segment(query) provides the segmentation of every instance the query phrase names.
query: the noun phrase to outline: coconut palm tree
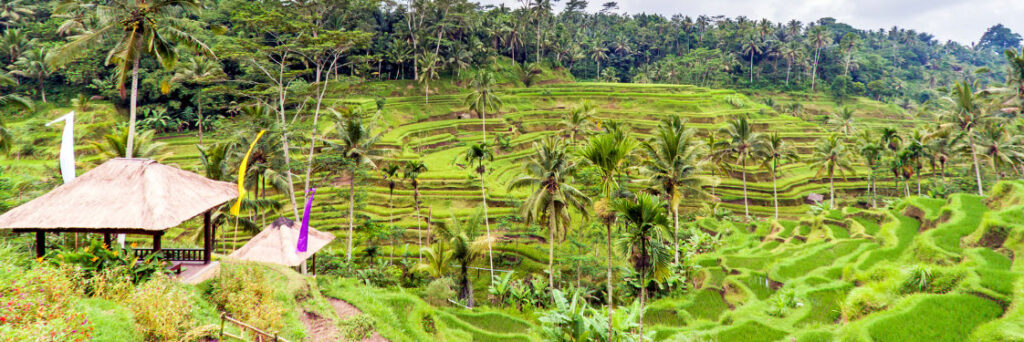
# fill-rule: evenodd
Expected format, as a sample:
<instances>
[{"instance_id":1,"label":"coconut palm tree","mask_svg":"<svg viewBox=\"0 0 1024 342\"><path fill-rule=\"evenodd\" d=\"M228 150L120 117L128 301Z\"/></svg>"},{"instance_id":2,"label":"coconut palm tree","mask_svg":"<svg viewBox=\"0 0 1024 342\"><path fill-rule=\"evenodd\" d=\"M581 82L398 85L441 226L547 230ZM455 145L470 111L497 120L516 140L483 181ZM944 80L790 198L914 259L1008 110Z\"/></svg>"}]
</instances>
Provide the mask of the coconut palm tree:
<instances>
[{"instance_id":1,"label":"coconut palm tree","mask_svg":"<svg viewBox=\"0 0 1024 342\"><path fill-rule=\"evenodd\" d=\"M397 178L399 177L401 168L396 164L389 164L381 168L381 173L385 181L387 182L389 191L388 205L389 211L389 216L388 221L390 230L394 230L393 209L394 209L393 202L393 193L397 183ZM394 259L394 250L395 246L394 241L394 236L392 236L391 247L391 258Z\"/></svg>"},{"instance_id":2,"label":"coconut palm tree","mask_svg":"<svg viewBox=\"0 0 1024 342\"><path fill-rule=\"evenodd\" d=\"M1014 139L1004 127L999 127L995 125L989 125L977 133L977 142L980 149L980 154L988 159L997 180L1001 180L1003 176L1000 170L1009 167L1016 170L1015 166L1019 161L1024 160L1024 151L1019 142Z\"/></svg>"},{"instance_id":3,"label":"coconut palm tree","mask_svg":"<svg viewBox=\"0 0 1024 342\"><path fill-rule=\"evenodd\" d=\"M855 129L854 124L855 118L853 109L844 106L840 108L838 112L832 114L827 123L838 126L845 135L852 135Z\"/></svg>"},{"instance_id":4,"label":"coconut palm tree","mask_svg":"<svg viewBox=\"0 0 1024 342\"><path fill-rule=\"evenodd\" d=\"M932 162L933 170L938 166L943 183L946 183L946 169L949 163L957 153L963 147L963 135L959 134L948 128L940 128L924 136L924 143Z\"/></svg>"},{"instance_id":5,"label":"coconut palm tree","mask_svg":"<svg viewBox=\"0 0 1024 342\"><path fill-rule=\"evenodd\" d=\"M833 42L832 33L824 26L819 25L812 27L808 38L811 45L815 47L814 59L811 76L812 76L811 89L812 93L814 90L818 63L821 49L827 46Z\"/></svg>"},{"instance_id":6,"label":"coconut palm tree","mask_svg":"<svg viewBox=\"0 0 1024 342\"><path fill-rule=\"evenodd\" d=\"M430 52L426 52L419 56L416 62L419 66L420 71L419 74L418 82L424 84L425 103L429 103L429 95L430 89L429 82L439 78L438 68L440 67L439 59L438 55Z\"/></svg>"},{"instance_id":7,"label":"coconut palm tree","mask_svg":"<svg viewBox=\"0 0 1024 342\"><path fill-rule=\"evenodd\" d=\"M815 146L814 151L807 163L812 170L818 170L815 177L821 177L826 174L829 178L830 200L830 209L835 209L835 198L834 179L837 174L845 178L847 173L854 174L855 172L851 163L848 152L844 143L838 134L833 134L819 140Z\"/></svg>"},{"instance_id":8,"label":"coconut palm tree","mask_svg":"<svg viewBox=\"0 0 1024 342\"><path fill-rule=\"evenodd\" d=\"M649 176L648 182L655 186L667 198L672 212L674 249L673 256L674 263L679 263L679 205L685 195L711 197L703 191L703 186L711 183L710 178L700 174L703 170L704 162L704 148L694 136L694 130L687 127L684 121L679 116L673 116L662 121L651 140L644 142L641 147L646 157L643 163L643 169Z\"/></svg>"},{"instance_id":9,"label":"coconut palm tree","mask_svg":"<svg viewBox=\"0 0 1024 342\"><path fill-rule=\"evenodd\" d=\"M131 145L132 150L130 155L140 158L152 159L159 162L170 156L170 153L165 153L166 148L166 144L162 142L158 142L154 140L155 131L151 130L146 130L139 132L135 132L128 127L124 127L119 133L104 134L102 142L93 142L92 145L95 152L100 156L102 160L116 158L127 155L128 142L132 140L136 141L135 145ZM128 138L130 133L137 133L133 139Z\"/></svg>"},{"instance_id":10,"label":"coconut palm tree","mask_svg":"<svg viewBox=\"0 0 1024 342\"><path fill-rule=\"evenodd\" d=\"M803 51L801 47L800 49L799 43L795 41L791 41L782 47L780 54L787 62L786 79L785 84L788 86L790 82L790 77L792 69L793 61L801 60L803 56Z\"/></svg>"},{"instance_id":11,"label":"coconut palm tree","mask_svg":"<svg viewBox=\"0 0 1024 342\"><path fill-rule=\"evenodd\" d=\"M663 236L673 234L668 226L668 220L665 214L664 208L666 204L655 196L644 192L637 194L636 199L618 199L613 202L613 207L621 218L623 231L618 242L623 254L628 255L632 266L641 279L641 293L640 298L641 314L639 320L639 335L643 337L643 308L645 304L647 289L647 281L651 279L661 280L668 274L671 257L668 246L663 243Z\"/></svg>"},{"instance_id":12,"label":"coconut palm tree","mask_svg":"<svg viewBox=\"0 0 1024 342\"><path fill-rule=\"evenodd\" d=\"M747 176L746 168L747 162L755 152L753 147L763 139L763 135L753 132L753 129L746 116L740 116L738 119L730 121L727 126L719 130L720 134L726 137L726 140L721 141L715 146L716 152L724 157L726 156L731 157L741 164L744 199L744 204L745 216L750 217L747 187Z\"/></svg>"},{"instance_id":13,"label":"coconut palm tree","mask_svg":"<svg viewBox=\"0 0 1024 342\"><path fill-rule=\"evenodd\" d=\"M419 175L428 171L426 166L421 160L409 160L402 166L403 178L409 181L413 188L414 192L414 203L417 220L417 229L418 245L422 248L422 234L420 234L422 217L420 209L419 190L419 186L420 184L418 179ZM420 258L422 258L422 253L420 253Z\"/></svg>"},{"instance_id":14,"label":"coconut palm tree","mask_svg":"<svg viewBox=\"0 0 1024 342\"><path fill-rule=\"evenodd\" d=\"M1008 49L1004 51L1008 64L1008 71L1007 84L1011 87L1010 95L1010 99L1006 101L1006 104L1016 107L1017 115L1024 114L1024 46L1019 53L1012 49Z\"/></svg>"},{"instance_id":15,"label":"coconut palm tree","mask_svg":"<svg viewBox=\"0 0 1024 342\"><path fill-rule=\"evenodd\" d=\"M34 105L30 100L15 94L8 94L0 93L0 109L11 107L17 107L29 110L34 110ZM13 144L14 138L12 133L7 128L2 118L0 118L0 150L4 155L8 155ZM17 84L15 79L5 74L0 74L0 88L7 86L12 86Z\"/></svg>"},{"instance_id":16,"label":"coconut palm tree","mask_svg":"<svg viewBox=\"0 0 1024 342\"><path fill-rule=\"evenodd\" d=\"M596 110L595 106L590 102L585 100L573 108L562 117L560 124L562 127L562 132L569 134L570 145L576 145L577 141L577 137L594 129L593 123Z\"/></svg>"},{"instance_id":17,"label":"coconut palm tree","mask_svg":"<svg viewBox=\"0 0 1024 342\"><path fill-rule=\"evenodd\" d=\"M785 142L778 132L773 132L760 140L754 148L758 158L763 162L763 167L771 172L773 184L773 195L775 211L775 219L779 220L779 205L777 191L777 178L779 174L778 168L780 163L785 163L798 160L799 159L795 149Z\"/></svg>"},{"instance_id":18,"label":"coconut palm tree","mask_svg":"<svg viewBox=\"0 0 1024 342\"><path fill-rule=\"evenodd\" d=\"M29 39L26 33L19 29L6 29L0 36L0 46L7 52L10 63L14 63L21 55L24 51L28 50L35 41L35 39Z\"/></svg>"},{"instance_id":19,"label":"coconut palm tree","mask_svg":"<svg viewBox=\"0 0 1024 342\"><path fill-rule=\"evenodd\" d=\"M750 83L753 83L754 70L753 65L754 67L753 60L755 53L759 54L762 53L762 48L764 44L761 39L756 36L751 34L747 36L742 45L743 53L745 54L749 54L750 74Z\"/></svg>"},{"instance_id":20,"label":"coconut palm tree","mask_svg":"<svg viewBox=\"0 0 1024 342\"><path fill-rule=\"evenodd\" d=\"M494 279L494 270L492 249L490 245L492 238L489 226L487 210L487 197L484 176L486 172L485 161L494 161L494 155L493 150L485 143L473 144L467 151L464 156L464 161L469 165L477 164L475 170L478 174L480 178L481 197L484 217L484 223L486 228L488 244L487 248L491 279Z\"/></svg>"},{"instance_id":21,"label":"coconut palm tree","mask_svg":"<svg viewBox=\"0 0 1024 342\"><path fill-rule=\"evenodd\" d=\"M601 200L594 204L595 213L605 224L607 232L607 303L609 315L609 322L614 311L613 304L612 239L613 239L612 228L616 216L611 207L611 199L612 187L618 187L616 173L622 170L628 156L635 146L634 140L626 135L619 135L612 133L607 133L591 137L586 144L579 149L578 153L584 161L598 168L601 174Z\"/></svg>"},{"instance_id":22,"label":"coconut palm tree","mask_svg":"<svg viewBox=\"0 0 1024 342\"><path fill-rule=\"evenodd\" d=\"M116 81L123 97L125 93L124 81L131 75L131 86L128 141L126 151L130 153L135 150L133 146L134 142L136 121L139 67L143 55L151 55L165 68L172 68L178 56L176 46L180 46L208 56L214 56L213 51L197 38L186 32L186 15L200 11L201 5L199 0L182 0L153 2L148 0L113 0L100 3L90 0L68 0L59 4L55 9L56 14L69 13L82 9L93 10L97 15L98 27L75 37L72 41L51 51L47 58L48 64L52 67L62 66L85 54L80 53L104 40L114 38L115 43L107 55L106 64L116 64Z\"/></svg>"},{"instance_id":23,"label":"coconut palm tree","mask_svg":"<svg viewBox=\"0 0 1024 342\"><path fill-rule=\"evenodd\" d=\"M874 138L869 131L865 130L859 137L860 148L859 152L865 163L869 169L869 193L872 199L872 207L877 207L876 191L874 175L875 169L880 163L883 152L885 148L879 140Z\"/></svg>"},{"instance_id":24,"label":"coconut palm tree","mask_svg":"<svg viewBox=\"0 0 1024 342\"><path fill-rule=\"evenodd\" d=\"M350 177L349 182L349 225L346 260L351 261L353 243L354 227L355 186L357 182L357 169L366 166L376 168L375 162L384 151L373 146L381 139L382 133L375 133L373 123L366 124L358 113L350 113L337 118L336 129L340 143L328 141L329 145L343 157L348 163Z\"/></svg>"},{"instance_id":25,"label":"coconut palm tree","mask_svg":"<svg viewBox=\"0 0 1024 342\"><path fill-rule=\"evenodd\" d=\"M32 79L36 81L43 104L47 102L46 97L45 82L51 73L49 66L44 62L47 54L47 49L43 47L39 47L27 51L18 58L13 65L13 69L11 74Z\"/></svg>"},{"instance_id":26,"label":"coconut palm tree","mask_svg":"<svg viewBox=\"0 0 1024 342\"><path fill-rule=\"evenodd\" d=\"M199 135L199 143L202 144L203 138L203 124L204 122L202 102L202 85L211 82L225 78L226 74L222 70L219 64L216 60L200 56L190 58L188 62L180 66L171 80L173 82L185 82L197 85L197 91L196 100Z\"/></svg>"},{"instance_id":27,"label":"coconut palm tree","mask_svg":"<svg viewBox=\"0 0 1024 342\"><path fill-rule=\"evenodd\" d=\"M982 107L982 99L983 93L973 91L977 87L977 83L972 84L965 82L958 82L953 86L950 96L945 99L953 104L953 108L948 114L950 120L956 128L960 130L967 138L969 151L970 151L976 178L978 192L979 196L984 196L983 184L981 179L980 166L975 140L975 128L982 124L990 118L991 114L987 113Z\"/></svg>"},{"instance_id":28,"label":"coconut palm tree","mask_svg":"<svg viewBox=\"0 0 1024 342\"><path fill-rule=\"evenodd\" d=\"M482 142L486 144L486 116L488 110L497 111L503 106L503 101L493 90L496 85L494 74L486 71L481 71L473 79L471 83L471 93L466 97L465 102L472 111L476 112L481 120L481 126Z\"/></svg>"},{"instance_id":29,"label":"coconut palm tree","mask_svg":"<svg viewBox=\"0 0 1024 342\"><path fill-rule=\"evenodd\" d=\"M892 153L896 153L901 147L903 140L899 133L895 128L889 127L885 127L882 131L880 138L885 147Z\"/></svg>"},{"instance_id":30,"label":"coconut palm tree","mask_svg":"<svg viewBox=\"0 0 1024 342\"><path fill-rule=\"evenodd\" d=\"M450 260L456 263L459 267L459 298L466 301L466 306L471 308L475 306L472 283L468 271L469 265L482 257L485 250L491 244L490 237L476 237L482 218L479 212L462 222L454 217L450 220L450 225L438 230L444 239L439 240L439 244L443 244L446 238L450 252Z\"/></svg>"},{"instance_id":31,"label":"coconut palm tree","mask_svg":"<svg viewBox=\"0 0 1024 342\"><path fill-rule=\"evenodd\" d=\"M594 60L597 65L597 76L601 75L601 61L608 60L607 49L598 42L593 42L589 51L590 56L592 60Z\"/></svg>"},{"instance_id":32,"label":"coconut palm tree","mask_svg":"<svg viewBox=\"0 0 1024 342\"><path fill-rule=\"evenodd\" d=\"M914 130L907 136L906 143L903 150L910 163L908 166L912 167L917 179L917 188L918 196L922 195L921 182L921 178L922 158L927 158L927 149L924 142L925 135L919 130Z\"/></svg>"},{"instance_id":33,"label":"coconut palm tree","mask_svg":"<svg viewBox=\"0 0 1024 342\"><path fill-rule=\"evenodd\" d=\"M514 190L530 188L532 192L522 204L521 213L527 223L543 222L547 223L549 232L549 286L554 290L554 246L558 235L564 238L571 226L570 210L574 209L585 216L590 202L589 198L569 183L576 171L578 165L572 161L563 140L549 136L543 143L533 145L536 153L524 166L525 174L509 183L509 189Z\"/></svg>"}]
</instances>

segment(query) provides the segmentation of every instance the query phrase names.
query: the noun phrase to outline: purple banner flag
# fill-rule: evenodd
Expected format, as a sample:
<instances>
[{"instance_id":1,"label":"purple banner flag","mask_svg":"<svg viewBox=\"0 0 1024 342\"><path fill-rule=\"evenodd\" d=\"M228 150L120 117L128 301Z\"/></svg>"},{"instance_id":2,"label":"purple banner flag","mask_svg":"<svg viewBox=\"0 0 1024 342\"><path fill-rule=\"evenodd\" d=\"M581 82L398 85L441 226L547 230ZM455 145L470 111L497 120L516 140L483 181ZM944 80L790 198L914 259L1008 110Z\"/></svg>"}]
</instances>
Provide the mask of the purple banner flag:
<instances>
[{"instance_id":1,"label":"purple banner flag","mask_svg":"<svg viewBox=\"0 0 1024 342\"><path fill-rule=\"evenodd\" d=\"M308 241L309 219L313 198L316 192L316 188L311 188L310 192L305 208L300 229L297 246L297 252L302 253L307 252L308 248Z\"/></svg>"}]
</instances>

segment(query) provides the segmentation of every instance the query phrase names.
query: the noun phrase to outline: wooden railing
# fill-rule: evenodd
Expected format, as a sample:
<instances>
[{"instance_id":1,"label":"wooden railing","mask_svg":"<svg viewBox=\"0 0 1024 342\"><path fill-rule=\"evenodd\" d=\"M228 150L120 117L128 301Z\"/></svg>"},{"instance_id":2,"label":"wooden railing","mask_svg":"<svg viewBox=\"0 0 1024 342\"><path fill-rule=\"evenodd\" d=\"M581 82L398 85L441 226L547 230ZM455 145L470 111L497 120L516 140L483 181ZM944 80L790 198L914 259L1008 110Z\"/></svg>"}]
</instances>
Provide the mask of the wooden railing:
<instances>
[{"instance_id":1,"label":"wooden railing","mask_svg":"<svg viewBox=\"0 0 1024 342\"><path fill-rule=\"evenodd\" d=\"M220 341L227 341L224 337L228 337L243 341L250 341L243 336L246 331L251 331L255 341L262 341L289 342L289 341L274 334L270 334L229 316L222 312L221 316L221 320L219 336ZM238 336L225 332L224 330L225 323L231 323L243 331Z\"/></svg>"},{"instance_id":2,"label":"wooden railing","mask_svg":"<svg viewBox=\"0 0 1024 342\"><path fill-rule=\"evenodd\" d=\"M163 260L174 261L204 261L204 249L167 248L162 248L161 250ZM139 249L135 249L135 255L139 257L147 256L153 253L154 249L141 248Z\"/></svg>"}]
</instances>

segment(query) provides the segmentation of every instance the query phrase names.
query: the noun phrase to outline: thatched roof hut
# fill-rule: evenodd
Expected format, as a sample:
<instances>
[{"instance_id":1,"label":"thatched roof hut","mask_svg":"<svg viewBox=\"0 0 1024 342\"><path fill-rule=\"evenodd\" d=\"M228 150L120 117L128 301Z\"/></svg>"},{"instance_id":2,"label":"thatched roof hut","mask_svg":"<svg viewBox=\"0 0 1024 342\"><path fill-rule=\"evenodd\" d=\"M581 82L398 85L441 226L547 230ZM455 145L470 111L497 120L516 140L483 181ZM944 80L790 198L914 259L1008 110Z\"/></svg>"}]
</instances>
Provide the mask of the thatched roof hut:
<instances>
[{"instance_id":1,"label":"thatched roof hut","mask_svg":"<svg viewBox=\"0 0 1024 342\"><path fill-rule=\"evenodd\" d=\"M212 249L212 229L210 225L210 212L226 202L238 197L237 185L231 183L211 180L194 173L146 159L132 159L117 158L108 161L71 181L0 216L0 230L13 230L18 233L33 232L37 234L37 255L44 255L44 232L81 232L102 234L109 245L111 234L144 234L153 236L154 246L149 252L161 251L160 242L164 230L175 227L196 216L204 215L204 250L164 250L166 258L209 262Z\"/></svg>"},{"instance_id":2,"label":"thatched roof hut","mask_svg":"<svg viewBox=\"0 0 1024 342\"><path fill-rule=\"evenodd\" d=\"M31 229L38 230L61 229L116 229L156 231L174 227L230 200L238 197L237 185L230 183L211 180L197 174L145 159L130 159L116 158L108 161L70 182L7 212L0 216L0 229Z\"/></svg>"},{"instance_id":3,"label":"thatched roof hut","mask_svg":"<svg viewBox=\"0 0 1024 342\"><path fill-rule=\"evenodd\" d=\"M318 231L309 227L308 236L308 247L307 252L297 253L296 248L299 235L299 225L293 221L283 217L277 219L243 246L231 254L229 257L250 261L273 263L293 267L301 265L303 261L313 256L319 250L326 246L336 237L332 234Z\"/></svg>"}]
</instances>

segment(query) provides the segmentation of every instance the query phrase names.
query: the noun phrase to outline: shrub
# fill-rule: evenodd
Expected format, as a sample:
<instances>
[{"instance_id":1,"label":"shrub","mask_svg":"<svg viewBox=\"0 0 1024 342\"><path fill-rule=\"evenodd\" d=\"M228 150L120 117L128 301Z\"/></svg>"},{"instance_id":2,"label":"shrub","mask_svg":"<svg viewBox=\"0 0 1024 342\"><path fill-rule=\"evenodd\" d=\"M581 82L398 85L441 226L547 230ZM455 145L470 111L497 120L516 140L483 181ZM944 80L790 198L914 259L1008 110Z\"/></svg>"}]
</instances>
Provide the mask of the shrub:
<instances>
[{"instance_id":1,"label":"shrub","mask_svg":"<svg viewBox=\"0 0 1024 342\"><path fill-rule=\"evenodd\" d=\"M456 285L451 278L445 277L431 281L427 286L424 292L425 301L435 306L445 306L448 304L447 300L456 296L456 291L452 288Z\"/></svg>"},{"instance_id":2,"label":"shrub","mask_svg":"<svg viewBox=\"0 0 1024 342\"><path fill-rule=\"evenodd\" d=\"M0 341L37 341L47 339L53 341L81 341L91 339L94 327L84 315L71 307L71 301L78 294L73 283L60 271L46 267L37 267L27 271L6 265L0 271Z\"/></svg>"},{"instance_id":3,"label":"shrub","mask_svg":"<svg viewBox=\"0 0 1024 342\"><path fill-rule=\"evenodd\" d=\"M365 314L358 314L342 321L340 325L341 332L347 341L360 341L369 337L374 330L374 322L373 318Z\"/></svg>"},{"instance_id":4,"label":"shrub","mask_svg":"<svg viewBox=\"0 0 1024 342\"><path fill-rule=\"evenodd\" d=\"M260 269L243 265L223 265L220 275L212 280L212 298L215 303L235 318L264 330L279 330L282 325L283 308L274 299L274 289L266 279L264 274Z\"/></svg>"},{"instance_id":5,"label":"shrub","mask_svg":"<svg viewBox=\"0 0 1024 342\"><path fill-rule=\"evenodd\" d=\"M208 334L214 330L214 326L196 326L191 315L193 309L190 298L191 294L169 278L161 275L139 286L126 299L126 303L135 314L136 320L136 329L148 341L191 341Z\"/></svg>"}]
</instances>

